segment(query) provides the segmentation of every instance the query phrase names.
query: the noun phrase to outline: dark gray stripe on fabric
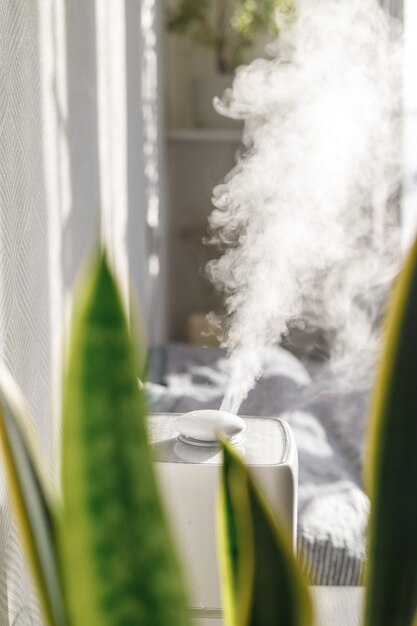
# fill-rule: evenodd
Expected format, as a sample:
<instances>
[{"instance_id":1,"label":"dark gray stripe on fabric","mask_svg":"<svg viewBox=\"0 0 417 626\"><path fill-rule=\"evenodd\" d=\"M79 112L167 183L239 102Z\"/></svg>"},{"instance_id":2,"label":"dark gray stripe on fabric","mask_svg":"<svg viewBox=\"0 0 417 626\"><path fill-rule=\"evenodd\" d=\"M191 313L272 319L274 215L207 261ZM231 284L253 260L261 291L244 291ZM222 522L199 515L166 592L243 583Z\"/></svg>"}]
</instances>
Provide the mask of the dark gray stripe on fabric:
<instances>
[{"instance_id":1,"label":"dark gray stripe on fabric","mask_svg":"<svg viewBox=\"0 0 417 626\"><path fill-rule=\"evenodd\" d=\"M298 559L300 565L309 584L333 586L359 586L363 584L364 558L353 552L346 546L333 546L330 541L323 539L318 539L299 535L297 547Z\"/></svg>"}]
</instances>

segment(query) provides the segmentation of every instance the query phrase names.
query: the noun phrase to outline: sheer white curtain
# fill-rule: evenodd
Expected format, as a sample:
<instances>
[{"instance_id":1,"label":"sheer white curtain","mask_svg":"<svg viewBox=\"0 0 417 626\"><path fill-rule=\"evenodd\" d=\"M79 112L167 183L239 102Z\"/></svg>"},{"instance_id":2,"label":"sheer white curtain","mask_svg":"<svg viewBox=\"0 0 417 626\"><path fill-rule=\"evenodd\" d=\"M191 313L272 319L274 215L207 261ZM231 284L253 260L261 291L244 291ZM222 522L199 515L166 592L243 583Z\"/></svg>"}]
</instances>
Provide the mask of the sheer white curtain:
<instances>
[{"instance_id":1,"label":"sheer white curtain","mask_svg":"<svg viewBox=\"0 0 417 626\"><path fill-rule=\"evenodd\" d=\"M157 61L158 29L158 0L0 0L0 358L5 362L26 396L43 456L48 461L51 478L56 479L60 412L60 372L63 331L70 313L74 279L91 244L100 237L106 241L128 304L133 290L138 292L145 319L154 321L151 339L158 340L164 332L164 214L161 193L161 144L159 128L158 67ZM0 626L37 624L41 623L8 501L3 467L0 461Z\"/></svg>"}]
</instances>

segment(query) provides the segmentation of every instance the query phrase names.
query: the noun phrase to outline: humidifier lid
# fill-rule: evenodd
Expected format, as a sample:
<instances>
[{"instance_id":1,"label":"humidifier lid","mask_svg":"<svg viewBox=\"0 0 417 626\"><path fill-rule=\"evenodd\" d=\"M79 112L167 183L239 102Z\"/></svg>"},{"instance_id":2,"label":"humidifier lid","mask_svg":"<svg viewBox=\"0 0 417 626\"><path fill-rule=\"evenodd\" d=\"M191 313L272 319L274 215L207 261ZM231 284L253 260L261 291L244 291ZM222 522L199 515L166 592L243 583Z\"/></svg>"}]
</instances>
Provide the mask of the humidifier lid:
<instances>
[{"instance_id":1,"label":"humidifier lid","mask_svg":"<svg viewBox=\"0 0 417 626\"><path fill-rule=\"evenodd\" d=\"M178 431L178 438L181 442L200 447L206 447L215 446L218 437L223 437L235 444L240 442L246 427L245 423L239 416L220 410L197 410L185 413L175 420L175 425Z\"/></svg>"},{"instance_id":2,"label":"humidifier lid","mask_svg":"<svg viewBox=\"0 0 417 626\"><path fill-rule=\"evenodd\" d=\"M246 416L241 418L245 428L240 440L235 445L236 450L242 455L247 465L274 465L286 463L289 453L290 440L286 423L276 417L258 417ZM222 465L222 453L216 445L199 447L182 441L176 423L181 416L177 414L153 414L148 416L148 431L155 461L163 463L178 463Z\"/></svg>"}]
</instances>

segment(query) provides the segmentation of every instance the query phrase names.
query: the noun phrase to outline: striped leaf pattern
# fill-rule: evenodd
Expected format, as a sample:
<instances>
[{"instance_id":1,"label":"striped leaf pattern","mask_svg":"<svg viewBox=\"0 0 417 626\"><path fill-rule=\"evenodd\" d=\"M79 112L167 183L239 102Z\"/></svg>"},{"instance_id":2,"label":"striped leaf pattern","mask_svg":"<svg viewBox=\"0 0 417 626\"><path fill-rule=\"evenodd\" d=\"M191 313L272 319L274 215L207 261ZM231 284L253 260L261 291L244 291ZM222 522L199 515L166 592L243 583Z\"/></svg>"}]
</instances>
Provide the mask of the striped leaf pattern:
<instances>
[{"instance_id":1,"label":"striped leaf pattern","mask_svg":"<svg viewBox=\"0 0 417 626\"><path fill-rule=\"evenodd\" d=\"M10 490L15 510L27 551L47 623L51 626L67 626L68 624L62 591L61 579L56 549L56 523L44 484L35 445L27 435L30 431L29 420L21 393L6 369L2 367L0 371L0 441L7 472Z\"/></svg>"},{"instance_id":2,"label":"striped leaf pattern","mask_svg":"<svg viewBox=\"0 0 417 626\"><path fill-rule=\"evenodd\" d=\"M145 427L145 406L143 393L138 389L137 366L126 323L120 296L104 255L100 253L83 282L75 309L69 361L64 383L63 461L63 484L64 506L61 527L61 549L68 603L72 626L186 626L188 619L181 578L159 502Z\"/></svg>"},{"instance_id":3,"label":"striped leaf pattern","mask_svg":"<svg viewBox=\"0 0 417 626\"><path fill-rule=\"evenodd\" d=\"M386 340L379 372L375 386L369 421L366 480L371 501L369 568L367 578L366 626L411 626L417 607L417 388L416 380L417 368L417 244L416 240L396 284L386 323Z\"/></svg>"},{"instance_id":4,"label":"striped leaf pattern","mask_svg":"<svg viewBox=\"0 0 417 626\"><path fill-rule=\"evenodd\" d=\"M222 572L225 619L226 626L312 626L312 610L306 584L293 556L291 544L285 530L278 526L260 492L238 455L228 443L222 442L224 461L219 503L219 536L220 560Z\"/></svg>"}]
</instances>

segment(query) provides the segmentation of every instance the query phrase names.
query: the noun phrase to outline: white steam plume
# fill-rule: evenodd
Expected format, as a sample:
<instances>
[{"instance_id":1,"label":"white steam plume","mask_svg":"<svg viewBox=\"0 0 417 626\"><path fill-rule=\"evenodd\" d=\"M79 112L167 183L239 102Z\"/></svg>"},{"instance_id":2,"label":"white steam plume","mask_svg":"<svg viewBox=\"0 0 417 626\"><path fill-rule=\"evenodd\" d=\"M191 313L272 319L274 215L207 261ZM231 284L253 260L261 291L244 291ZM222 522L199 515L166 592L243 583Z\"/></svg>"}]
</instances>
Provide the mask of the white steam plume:
<instances>
[{"instance_id":1,"label":"white steam plume","mask_svg":"<svg viewBox=\"0 0 417 626\"><path fill-rule=\"evenodd\" d=\"M375 0L304 0L295 23L283 33L271 51L272 59L259 59L237 70L232 89L226 91L216 108L225 115L246 120L243 139L246 151L223 183L214 189L214 210L210 218L211 239L225 250L222 257L210 263L207 270L216 287L224 293L227 313L224 344L229 350L230 383L222 407L235 412L261 373L265 350L280 339L292 321L303 319L325 330L331 338L332 362L338 370L358 373L357 364L368 366L373 362L378 342L378 324L387 291L396 271L399 255L397 213L393 196L398 192L400 176L401 34Z\"/></svg>"}]
</instances>

